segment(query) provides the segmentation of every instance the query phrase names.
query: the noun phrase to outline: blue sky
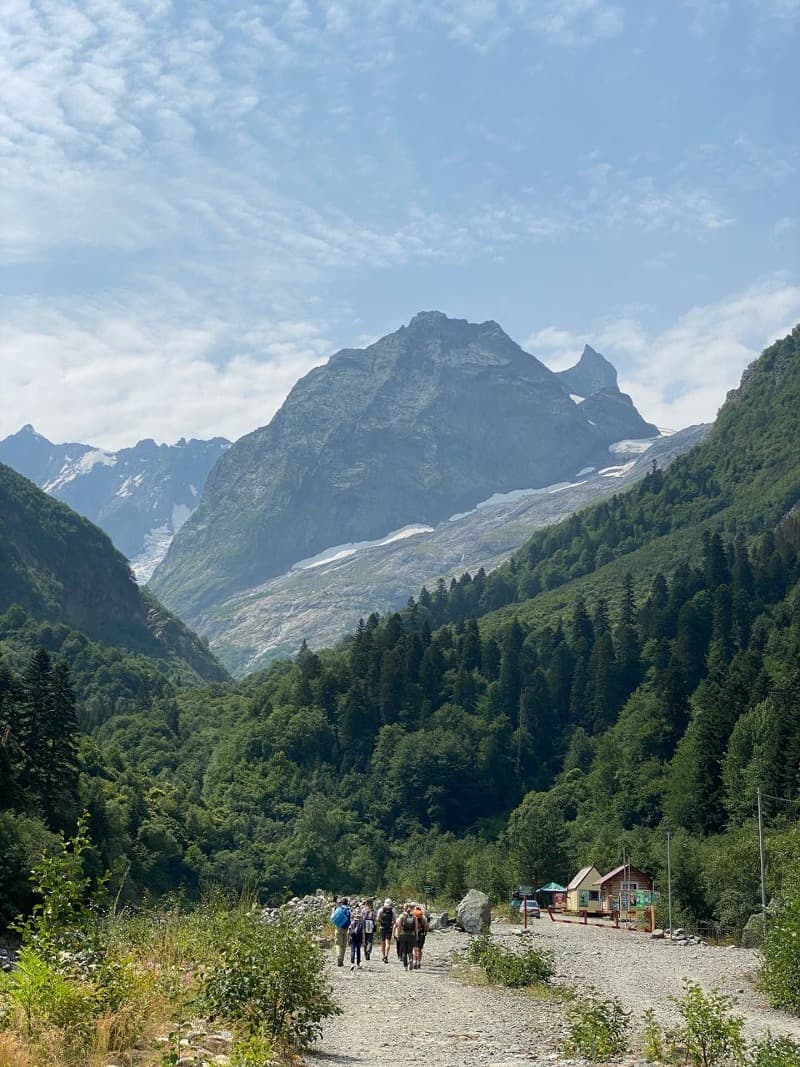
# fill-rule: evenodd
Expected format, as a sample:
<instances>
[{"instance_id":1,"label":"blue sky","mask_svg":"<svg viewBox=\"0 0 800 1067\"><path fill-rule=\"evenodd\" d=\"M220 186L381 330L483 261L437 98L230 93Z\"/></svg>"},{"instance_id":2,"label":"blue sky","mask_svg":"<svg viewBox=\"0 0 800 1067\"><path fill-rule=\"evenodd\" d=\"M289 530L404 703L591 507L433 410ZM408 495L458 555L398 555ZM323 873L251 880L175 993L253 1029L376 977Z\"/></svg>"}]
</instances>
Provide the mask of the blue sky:
<instances>
[{"instance_id":1,"label":"blue sky","mask_svg":"<svg viewBox=\"0 0 800 1067\"><path fill-rule=\"evenodd\" d=\"M585 340L606 353L647 417L669 427L711 418L749 360L800 318L800 131L798 127L800 0L438 0L298 0L216 3L157 0L0 0L0 356L5 392L0 434L32 421L46 435L119 446L145 436L239 435L268 421L297 377L340 347L365 344L427 308L474 320L497 319L511 336L555 368L575 360Z\"/></svg>"}]
</instances>

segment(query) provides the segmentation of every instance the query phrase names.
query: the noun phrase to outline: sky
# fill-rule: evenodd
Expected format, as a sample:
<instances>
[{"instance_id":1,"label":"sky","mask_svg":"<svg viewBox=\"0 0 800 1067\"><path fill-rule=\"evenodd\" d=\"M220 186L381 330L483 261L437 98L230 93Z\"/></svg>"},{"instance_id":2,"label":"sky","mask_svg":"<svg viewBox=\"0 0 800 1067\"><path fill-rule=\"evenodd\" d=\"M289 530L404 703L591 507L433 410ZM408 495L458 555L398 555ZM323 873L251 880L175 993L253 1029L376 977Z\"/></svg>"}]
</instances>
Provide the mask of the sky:
<instances>
[{"instance_id":1,"label":"sky","mask_svg":"<svg viewBox=\"0 0 800 1067\"><path fill-rule=\"evenodd\" d=\"M800 81L797 69L800 0L228 0L224 3L170 0L0 0L0 371L3 383L0 437L29 422L53 440L80 440L115 449L145 437L239 436L270 420L295 380L340 347L362 346L430 308L473 321L495 320L524 347L556 370L575 362L585 341L606 354L645 417L669 429L711 419L749 361L800 320Z\"/></svg>"}]
</instances>

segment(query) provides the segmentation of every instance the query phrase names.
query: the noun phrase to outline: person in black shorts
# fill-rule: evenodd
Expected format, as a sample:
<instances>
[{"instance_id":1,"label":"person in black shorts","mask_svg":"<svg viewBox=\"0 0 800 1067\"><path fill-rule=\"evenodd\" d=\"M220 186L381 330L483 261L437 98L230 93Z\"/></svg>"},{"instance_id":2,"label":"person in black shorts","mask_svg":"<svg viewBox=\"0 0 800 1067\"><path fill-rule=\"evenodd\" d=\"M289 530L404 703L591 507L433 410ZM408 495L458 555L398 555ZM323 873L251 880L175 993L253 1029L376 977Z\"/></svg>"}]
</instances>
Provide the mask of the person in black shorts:
<instances>
[{"instance_id":1,"label":"person in black shorts","mask_svg":"<svg viewBox=\"0 0 800 1067\"><path fill-rule=\"evenodd\" d=\"M386 898L382 906L378 911L376 917L376 922L380 930L382 945L382 959L385 964L388 963L389 955L395 920L395 915L391 898Z\"/></svg>"}]
</instances>

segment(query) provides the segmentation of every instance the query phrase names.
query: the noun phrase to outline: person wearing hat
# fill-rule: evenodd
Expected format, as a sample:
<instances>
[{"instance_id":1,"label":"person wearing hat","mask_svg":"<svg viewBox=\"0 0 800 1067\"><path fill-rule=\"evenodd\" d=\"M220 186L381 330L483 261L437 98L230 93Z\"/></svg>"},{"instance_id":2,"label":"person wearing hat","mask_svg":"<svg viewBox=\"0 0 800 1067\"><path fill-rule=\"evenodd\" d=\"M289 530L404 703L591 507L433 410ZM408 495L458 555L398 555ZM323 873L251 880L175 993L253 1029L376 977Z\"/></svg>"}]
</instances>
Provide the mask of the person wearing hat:
<instances>
[{"instance_id":1,"label":"person wearing hat","mask_svg":"<svg viewBox=\"0 0 800 1067\"><path fill-rule=\"evenodd\" d=\"M376 922L380 929L382 944L382 959L385 964L388 962L395 920L395 915L391 898L387 897L376 915Z\"/></svg>"}]
</instances>

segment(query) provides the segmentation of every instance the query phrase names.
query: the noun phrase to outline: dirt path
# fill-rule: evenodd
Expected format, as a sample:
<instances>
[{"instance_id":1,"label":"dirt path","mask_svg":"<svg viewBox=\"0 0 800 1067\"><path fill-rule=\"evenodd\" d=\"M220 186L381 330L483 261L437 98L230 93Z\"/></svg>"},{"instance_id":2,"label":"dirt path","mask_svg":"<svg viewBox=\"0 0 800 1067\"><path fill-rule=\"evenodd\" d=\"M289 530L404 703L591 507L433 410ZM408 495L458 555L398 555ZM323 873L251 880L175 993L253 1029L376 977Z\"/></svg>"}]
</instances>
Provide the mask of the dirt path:
<instances>
[{"instance_id":1,"label":"dirt path","mask_svg":"<svg viewBox=\"0 0 800 1067\"><path fill-rule=\"evenodd\" d=\"M387 965L382 964L380 954L358 972L332 967L330 972L336 996L345 1013L329 1022L317 1053L306 1061L315 1067L346 1065L353 1067L395 1067L399 1064L424 1063L431 1067L520 1067L524 1064L558 1061L559 1026L557 1006L498 990L466 984L449 972L453 954L465 950L467 936L449 931L428 936L422 969L406 972L394 954Z\"/></svg>"},{"instance_id":2,"label":"dirt path","mask_svg":"<svg viewBox=\"0 0 800 1067\"><path fill-rule=\"evenodd\" d=\"M317 1051L306 1060L309 1067L395 1067L399 1064L424 1063L429 1067L519 1067L532 1064L560 1067L581 1063L561 1051L566 1030L560 1001L539 999L530 994L467 984L450 972L453 957L467 946L467 936L450 931L428 936L423 969L407 973L394 955L388 965L381 964L380 953L359 971L331 966L330 977L344 1014L329 1021ZM642 1011L651 1006L664 1023L674 1022L674 1009L667 997L681 993L681 978L690 977L706 988L717 987L734 997L737 1011L746 1017L748 1033L752 1038L768 1029L800 1039L800 1020L768 1010L750 981L756 965L756 954L738 949L680 947L622 931L554 925L545 918L536 923L533 935L539 945L555 951L558 983L579 989L594 986L621 999L640 1025ZM517 940L513 927L496 924L493 933L509 944ZM624 1063L639 1064L642 1058L632 1053Z\"/></svg>"}]
</instances>

